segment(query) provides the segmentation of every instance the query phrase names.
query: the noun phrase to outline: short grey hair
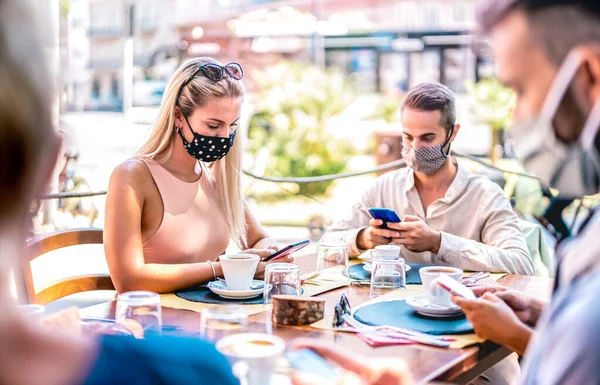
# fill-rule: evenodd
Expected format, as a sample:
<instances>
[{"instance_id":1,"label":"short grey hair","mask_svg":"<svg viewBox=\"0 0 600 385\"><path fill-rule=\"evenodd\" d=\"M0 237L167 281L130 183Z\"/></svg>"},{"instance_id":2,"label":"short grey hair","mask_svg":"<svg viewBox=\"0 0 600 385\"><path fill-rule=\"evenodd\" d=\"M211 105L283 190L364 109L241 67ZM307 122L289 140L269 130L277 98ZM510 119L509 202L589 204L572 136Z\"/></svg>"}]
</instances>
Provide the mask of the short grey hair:
<instances>
[{"instance_id":1,"label":"short grey hair","mask_svg":"<svg viewBox=\"0 0 600 385\"><path fill-rule=\"evenodd\" d=\"M422 83L410 90L405 97L403 102L402 109L407 108L423 111L440 111L441 115L440 126L445 128L448 133L452 130L456 121L456 112L455 99L451 90L447 87L439 83Z\"/></svg>"},{"instance_id":2,"label":"short grey hair","mask_svg":"<svg viewBox=\"0 0 600 385\"><path fill-rule=\"evenodd\" d=\"M482 0L477 6L476 16L479 27L483 33L488 33L509 14L514 11L522 11L527 19L532 33L532 41L543 48L548 58L556 65L560 65L572 49L578 45L589 43L600 43L600 1L596 0Z\"/></svg>"}]
</instances>

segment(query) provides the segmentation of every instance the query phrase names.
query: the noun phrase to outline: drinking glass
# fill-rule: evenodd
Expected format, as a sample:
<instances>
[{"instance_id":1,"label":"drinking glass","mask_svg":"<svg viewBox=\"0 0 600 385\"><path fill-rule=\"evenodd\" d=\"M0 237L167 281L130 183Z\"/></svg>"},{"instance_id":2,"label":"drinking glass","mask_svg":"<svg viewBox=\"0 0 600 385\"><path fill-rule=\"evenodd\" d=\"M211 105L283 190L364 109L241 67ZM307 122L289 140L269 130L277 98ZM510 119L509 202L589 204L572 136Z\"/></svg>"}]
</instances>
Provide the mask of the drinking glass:
<instances>
[{"instance_id":1,"label":"drinking glass","mask_svg":"<svg viewBox=\"0 0 600 385\"><path fill-rule=\"evenodd\" d=\"M343 243L330 243L324 242L318 244L317 267L317 272L321 273L325 270L329 268L328 273L341 273L342 276L348 277L349 258L347 245Z\"/></svg>"},{"instance_id":2,"label":"drinking glass","mask_svg":"<svg viewBox=\"0 0 600 385\"><path fill-rule=\"evenodd\" d=\"M147 291L134 291L122 293L118 295L117 299L116 320L122 325L129 329L139 338L149 334L161 334L162 330L162 326L161 303L159 294Z\"/></svg>"},{"instance_id":3,"label":"drinking glass","mask_svg":"<svg viewBox=\"0 0 600 385\"><path fill-rule=\"evenodd\" d=\"M201 317L201 324L200 331L201 337L215 343L222 338L231 335L248 332L248 314L245 308L238 305L218 305L220 306L208 307L202 310Z\"/></svg>"},{"instance_id":4,"label":"drinking glass","mask_svg":"<svg viewBox=\"0 0 600 385\"><path fill-rule=\"evenodd\" d=\"M375 298L401 288L406 288L405 261L403 258L398 259L375 257L372 262L370 297Z\"/></svg>"},{"instance_id":5,"label":"drinking glass","mask_svg":"<svg viewBox=\"0 0 600 385\"><path fill-rule=\"evenodd\" d=\"M265 269L265 282L263 298L265 304L271 303L271 295L300 295L301 293L300 277L299 266L289 263L273 263L267 265Z\"/></svg>"}]
</instances>

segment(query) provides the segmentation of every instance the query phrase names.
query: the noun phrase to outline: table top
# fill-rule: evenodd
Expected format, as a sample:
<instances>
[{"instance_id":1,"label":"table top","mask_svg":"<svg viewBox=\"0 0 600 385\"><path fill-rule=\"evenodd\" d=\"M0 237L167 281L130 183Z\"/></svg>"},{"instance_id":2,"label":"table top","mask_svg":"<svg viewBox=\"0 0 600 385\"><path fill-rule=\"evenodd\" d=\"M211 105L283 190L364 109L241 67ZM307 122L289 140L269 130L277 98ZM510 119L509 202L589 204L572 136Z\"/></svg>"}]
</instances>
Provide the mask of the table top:
<instances>
[{"instance_id":1,"label":"table top","mask_svg":"<svg viewBox=\"0 0 600 385\"><path fill-rule=\"evenodd\" d=\"M449 381L472 370L485 361L488 367L499 361L509 353L494 343L488 342L461 349L447 349L418 345L391 346L372 348L353 334L312 328L308 326L294 326L272 325L269 313L263 312L249 317L249 332L270 332L288 341L301 337L334 342L340 349L369 357L400 357L406 360L417 382L423 383L435 380ZM550 295L551 279L516 275L508 275L499 280L500 284L544 298ZM197 334L200 330L200 314L193 311L163 307L163 324L179 326L188 334ZM339 300L342 293L346 294L352 306L357 306L369 300L370 295L368 287L348 286L324 293L317 296L326 300L326 309L332 309ZM82 315L114 319L116 301L85 308L81 310ZM302 274L314 271L316 266L316 257L313 253L295 257L295 262L299 265Z\"/></svg>"}]
</instances>

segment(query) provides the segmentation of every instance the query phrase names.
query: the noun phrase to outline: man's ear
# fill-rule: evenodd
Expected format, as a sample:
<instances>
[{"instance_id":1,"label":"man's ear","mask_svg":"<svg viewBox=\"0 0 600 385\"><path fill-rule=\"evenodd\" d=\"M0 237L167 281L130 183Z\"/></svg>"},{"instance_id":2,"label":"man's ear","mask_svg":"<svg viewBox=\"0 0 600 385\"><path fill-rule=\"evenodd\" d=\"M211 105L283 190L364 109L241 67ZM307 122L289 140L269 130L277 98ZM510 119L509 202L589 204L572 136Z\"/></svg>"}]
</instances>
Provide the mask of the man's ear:
<instances>
[{"instance_id":1,"label":"man's ear","mask_svg":"<svg viewBox=\"0 0 600 385\"><path fill-rule=\"evenodd\" d=\"M589 88L586 93L585 97L588 99L586 103L590 109L593 107L600 98L600 46L597 45L593 46L584 46L578 48L579 54L585 62L585 72L588 77Z\"/></svg>"},{"instance_id":2,"label":"man's ear","mask_svg":"<svg viewBox=\"0 0 600 385\"><path fill-rule=\"evenodd\" d=\"M454 126L451 138L450 138L449 142L452 143L455 139L461 127L459 123L455 123Z\"/></svg>"}]
</instances>

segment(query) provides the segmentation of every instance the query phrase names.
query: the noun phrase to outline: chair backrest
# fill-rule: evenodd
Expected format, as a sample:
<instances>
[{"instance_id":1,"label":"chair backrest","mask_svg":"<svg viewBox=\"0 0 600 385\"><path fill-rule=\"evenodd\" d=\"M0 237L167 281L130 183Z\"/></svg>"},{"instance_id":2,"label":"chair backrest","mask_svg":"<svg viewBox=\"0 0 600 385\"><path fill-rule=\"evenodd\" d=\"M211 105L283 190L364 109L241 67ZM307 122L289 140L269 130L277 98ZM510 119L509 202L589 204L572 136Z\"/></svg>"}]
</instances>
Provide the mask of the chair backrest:
<instances>
[{"instance_id":1,"label":"chair backrest","mask_svg":"<svg viewBox=\"0 0 600 385\"><path fill-rule=\"evenodd\" d=\"M535 276L552 278L555 274L554 260L553 255L545 240L541 226L519 218L519 225L525 237L529 251L531 255L535 271Z\"/></svg>"},{"instance_id":2,"label":"chair backrest","mask_svg":"<svg viewBox=\"0 0 600 385\"><path fill-rule=\"evenodd\" d=\"M88 291L97 290L115 290L114 286L108 274L95 274L83 275L62 279L45 286L36 292L34 285L31 266L31 262L43 254L66 247L87 244L103 244L103 230L96 228L81 228L79 229L72 229L62 230L39 236L34 237L27 242L27 254L28 258L23 267L23 286L22 291L26 292L29 303L35 303L44 305L56 300L72 294Z\"/></svg>"}]
</instances>

